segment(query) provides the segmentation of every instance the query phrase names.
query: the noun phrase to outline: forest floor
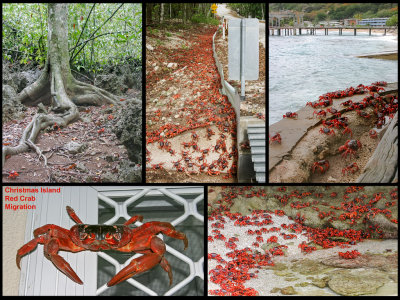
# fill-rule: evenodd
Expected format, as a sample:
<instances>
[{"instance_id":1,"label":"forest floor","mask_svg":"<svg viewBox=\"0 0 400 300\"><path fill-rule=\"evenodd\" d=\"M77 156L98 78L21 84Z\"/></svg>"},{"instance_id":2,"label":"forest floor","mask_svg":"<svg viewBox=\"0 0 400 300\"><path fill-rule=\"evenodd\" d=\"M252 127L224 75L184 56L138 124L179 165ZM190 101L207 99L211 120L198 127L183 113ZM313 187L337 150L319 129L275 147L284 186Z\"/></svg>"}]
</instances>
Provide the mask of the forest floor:
<instances>
[{"instance_id":1,"label":"forest floor","mask_svg":"<svg viewBox=\"0 0 400 300\"><path fill-rule=\"evenodd\" d=\"M7 158L3 167L2 176L3 182L120 182L119 175L119 161L129 160L126 149L120 142L112 131L118 119L117 108L112 105L104 105L100 107L93 106L79 107L80 113L80 119L70 124L65 128L52 127L40 133L35 143L47 158L48 163L47 167L33 150ZM17 146L23 131L37 112L38 107L31 107L26 110L22 119L3 123L3 145ZM77 153L70 153L65 146L71 142L82 144L82 149ZM121 99L140 95L140 92L130 89ZM18 176L13 176L13 172L17 172Z\"/></svg>"},{"instance_id":2,"label":"forest floor","mask_svg":"<svg viewBox=\"0 0 400 300\"><path fill-rule=\"evenodd\" d=\"M212 37L218 26L196 25L169 26L160 30L156 28L148 28L146 39L146 139L147 143L146 154L146 182L235 182L237 150L235 146L236 142L236 124L234 110L226 96L219 94L220 80L213 56L212 45Z\"/></svg>"}]
</instances>

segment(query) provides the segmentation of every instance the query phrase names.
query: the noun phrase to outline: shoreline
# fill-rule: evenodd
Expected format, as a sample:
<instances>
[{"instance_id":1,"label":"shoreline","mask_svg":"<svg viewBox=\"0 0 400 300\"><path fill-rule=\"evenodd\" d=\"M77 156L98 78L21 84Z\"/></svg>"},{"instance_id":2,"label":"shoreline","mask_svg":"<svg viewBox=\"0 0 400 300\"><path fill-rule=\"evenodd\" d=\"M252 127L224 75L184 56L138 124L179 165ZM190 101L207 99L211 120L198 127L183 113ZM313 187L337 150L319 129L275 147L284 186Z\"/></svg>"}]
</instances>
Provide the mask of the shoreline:
<instances>
[{"instance_id":1,"label":"shoreline","mask_svg":"<svg viewBox=\"0 0 400 300\"><path fill-rule=\"evenodd\" d=\"M357 56L355 57L362 58L368 58L379 59L394 60L398 60L398 51L390 51L386 52L383 52L370 54L366 54Z\"/></svg>"}]
</instances>

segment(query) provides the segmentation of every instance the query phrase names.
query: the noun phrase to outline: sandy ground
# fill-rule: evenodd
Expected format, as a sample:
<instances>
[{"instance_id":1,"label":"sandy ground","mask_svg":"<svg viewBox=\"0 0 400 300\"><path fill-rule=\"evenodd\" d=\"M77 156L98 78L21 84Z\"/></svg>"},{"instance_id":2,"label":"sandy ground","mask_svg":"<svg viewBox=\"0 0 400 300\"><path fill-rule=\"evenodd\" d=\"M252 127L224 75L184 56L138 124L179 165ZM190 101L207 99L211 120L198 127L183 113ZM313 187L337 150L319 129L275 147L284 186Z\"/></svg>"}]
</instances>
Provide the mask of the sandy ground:
<instances>
[{"instance_id":1,"label":"sandy ground","mask_svg":"<svg viewBox=\"0 0 400 300\"><path fill-rule=\"evenodd\" d=\"M293 224L294 222L289 220L287 216L277 216L271 213L273 224L266 226L262 226L269 229L273 227L281 228L281 232L266 233L262 234L265 243L267 239L273 236L277 236L279 244L288 246L286 256L278 256L273 259L274 263L281 262L291 262L306 258L318 260L322 260L333 255L336 256L339 251L345 252L346 251L356 250L363 254L368 253L383 253L389 249L396 253L398 249L397 240L392 239L384 240L366 240L356 245L343 249L339 247L314 251L309 254L303 254L298 246L303 241L308 242L307 237L302 234L297 234L297 239L285 240L280 235L280 233L290 234L294 233L282 228L280 224ZM279 293L271 293L271 290L276 287L281 288L289 286L293 286L297 283L305 282L308 275L303 275L295 273L297 280L291 281L287 281L285 277L275 275L273 270L260 269L257 278L251 279L243 284L247 287L251 287L258 291L260 295L266 296L273 295L282 295ZM231 237L236 237L240 240L236 242L238 250L247 247L265 253L260 247L255 247L251 245L256 241L256 235L248 235L246 231L260 229L256 226L246 226L242 227L234 226L232 221L228 218L224 217L226 221L224 229L218 228L227 240ZM299 295L338 295L327 287L323 289L311 285L304 287L294 287ZM208 253L216 253L229 262L230 258L225 255L232 250L225 248L225 242L217 240L208 243ZM388 286L383 286L377 290L377 295L382 293L387 295L386 289L393 290L397 283L389 283ZM214 269L219 263L213 259L208 261L208 270ZM220 287L212 282L208 279L208 290L220 289ZM209 235L214 228L210 226L216 221L208 222L208 229Z\"/></svg>"}]
</instances>

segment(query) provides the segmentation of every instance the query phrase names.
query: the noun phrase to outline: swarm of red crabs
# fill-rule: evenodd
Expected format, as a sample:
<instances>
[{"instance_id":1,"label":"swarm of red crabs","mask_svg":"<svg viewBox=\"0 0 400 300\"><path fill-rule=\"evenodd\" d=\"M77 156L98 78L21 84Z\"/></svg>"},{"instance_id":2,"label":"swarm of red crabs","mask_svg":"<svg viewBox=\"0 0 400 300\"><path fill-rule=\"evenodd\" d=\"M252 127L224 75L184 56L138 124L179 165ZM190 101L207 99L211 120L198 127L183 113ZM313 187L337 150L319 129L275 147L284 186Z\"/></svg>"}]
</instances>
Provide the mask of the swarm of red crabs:
<instances>
[{"instance_id":1,"label":"swarm of red crabs","mask_svg":"<svg viewBox=\"0 0 400 300\"><path fill-rule=\"evenodd\" d=\"M307 236L309 242L301 242L298 246L302 253L307 254L317 250L317 246L324 248L331 248L335 247L348 248L368 238L383 238L385 231L377 225L368 225L370 220L380 213L392 222L397 224L397 219L393 217L389 209L381 209L383 203L385 207L397 206L398 201L398 188L387 189L385 193L364 194L364 187L360 186L343 187L341 194L343 199L339 206L330 204L330 199L338 199L339 192L328 192L329 187L326 187L326 192L315 192L311 186L307 191L290 190L286 187L222 187L222 191L217 192L223 196L216 203L207 205L213 208L208 218L211 229L208 233L208 243L220 243L210 248L214 249L208 255L208 259L216 262L210 263L209 280L213 283L219 285L218 289L209 290L209 295L233 296L241 296L259 295L259 291L252 288L250 283L246 286L246 282L259 276L260 272L268 272L264 268L268 266L274 266L274 258L278 256L284 256L287 246L281 243L287 240L297 239L299 234ZM275 227L271 215L284 216L286 211L279 209L271 211L267 209L255 209L247 216L237 213L233 213L229 210L237 198L254 198L264 199L275 198L283 209L288 205L300 211L294 216L288 218L295 222ZM349 229L340 230L332 227L314 228L305 225L306 217L300 210L306 208L315 210L321 220L327 220L328 224L336 220L342 221ZM242 235L224 236L222 231L228 226L234 226L248 229L243 233L254 240L243 248L238 246ZM341 258L348 259L355 258L361 254L356 250L337 253ZM365 224L365 230L357 230L350 228L355 224ZM215 251L221 247L227 247L224 255ZM261 248L262 243L269 244L274 243L273 247ZM289 230L293 233L283 233L284 230ZM269 238L265 238L265 234L269 234Z\"/></svg>"},{"instance_id":2,"label":"swarm of red crabs","mask_svg":"<svg viewBox=\"0 0 400 300\"><path fill-rule=\"evenodd\" d=\"M183 88L180 76L173 77L170 72L162 78L158 78L155 71L149 73L147 77L147 89L150 90L161 81L170 82L185 89L190 89L192 93L188 96L179 93L167 97L169 101L164 108L153 111L147 110L147 119L151 121L152 126L146 124L146 164L148 169L158 171L167 168L182 174L192 175L205 174L211 176L217 176L223 173L223 179L233 178L237 172L237 162L238 150L236 146L237 134L236 113L227 97L219 92L221 82L213 56L212 46L212 39L215 29L209 28L200 32L196 40L197 46L190 49L175 49L169 57L187 70L191 70L187 85ZM169 159L162 164L158 162L153 163L155 157L148 148L151 143L157 145L158 149L167 154ZM182 136L185 141L181 143L176 141L178 136ZM175 123L164 121L169 119L177 119ZM263 119L263 114L259 114L255 116ZM193 86L193 82L200 83ZM161 95L160 99L165 97Z\"/></svg>"},{"instance_id":3,"label":"swarm of red crabs","mask_svg":"<svg viewBox=\"0 0 400 300\"><path fill-rule=\"evenodd\" d=\"M386 124L387 119L393 118L398 109L398 99L396 95L380 95L379 92L383 90L388 82L380 81L367 86L361 84L356 87L351 87L347 89L331 92L321 95L317 101L311 102L307 102L307 106L311 106L314 110L312 116L322 119L321 122L322 126L319 129L319 133L328 137L332 140L337 140L347 135L349 139L337 149L341 153L343 158L358 158L358 153L362 147L361 142L353 137L353 132L350 127L349 118L342 114L346 112L354 111L360 119L371 120L376 128L369 131L369 135L371 139L375 139L379 136L375 129L380 129ZM310 169L312 173L318 172L323 175L329 168L329 161L324 157L318 157L321 159L313 162ZM269 136L269 143L273 148L284 142L285 137L282 133L271 132ZM335 99L354 96L352 95L366 95L361 101L347 100L340 104L341 109L332 107ZM362 166L358 166L356 162L352 162L341 169L344 176L356 173ZM287 112L282 118L293 118L297 119L297 113ZM368 108L369 112L364 111Z\"/></svg>"},{"instance_id":4,"label":"swarm of red crabs","mask_svg":"<svg viewBox=\"0 0 400 300\"><path fill-rule=\"evenodd\" d=\"M112 286L124 281L135 275L142 273L154 267L159 264L168 274L171 286L173 277L171 267L164 256L166 249L164 242L155 235L161 233L173 238L183 240L186 249L188 245L188 241L185 234L176 230L170 223L154 221L146 223L136 228L131 229L127 225L143 220L143 216L137 215L132 217L122 225L94 225L84 224L79 218L71 207L67 206L67 214L78 224L73 226L70 230L51 224L45 225L34 230L34 239L21 247L17 252L16 261L18 268L20 268L20 262L22 257L35 249L39 243L44 245L44 255L62 272L73 281L79 284L83 284L83 282L71 267L57 252L61 251L78 252L88 250L93 251L114 250L122 252L130 252L143 253L144 255L131 261L129 265L124 268L113 277L106 285Z\"/></svg>"}]
</instances>

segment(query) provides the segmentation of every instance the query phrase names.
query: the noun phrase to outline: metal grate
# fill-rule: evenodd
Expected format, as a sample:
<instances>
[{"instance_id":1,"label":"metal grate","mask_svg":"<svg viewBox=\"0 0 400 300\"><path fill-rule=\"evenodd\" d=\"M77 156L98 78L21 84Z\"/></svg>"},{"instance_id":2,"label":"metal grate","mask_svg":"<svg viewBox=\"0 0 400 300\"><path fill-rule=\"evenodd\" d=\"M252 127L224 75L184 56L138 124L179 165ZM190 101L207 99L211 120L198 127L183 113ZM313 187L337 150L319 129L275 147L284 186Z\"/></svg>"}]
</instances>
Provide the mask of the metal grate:
<instances>
[{"instance_id":1,"label":"metal grate","mask_svg":"<svg viewBox=\"0 0 400 300\"><path fill-rule=\"evenodd\" d=\"M256 181L259 183L266 183L266 148L265 146L266 142L265 127L265 123L260 123L255 124L249 123L247 128L251 149L251 154L252 160L254 164L254 170L256 173Z\"/></svg>"},{"instance_id":2,"label":"metal grate","mask_svg":"<svg viewBox=\"0 0 400 300\"><path fill-rule=\"evenodd\" d=\"M189 242L189 248L183 252L183 241L159 235L165 242L167 246L166 258L170 263L173 275L173 284L170 288L168 275L162 268L158 266L113 287L107 287L106 283L120 270L141 254L132 255L115 251L96 252L84 251L79 253L59 252L70 264L85 284L79 285L73 282L62 273L58 271L52 263L44 257L41 244L38 249L22 258L20 291L20 295L173 295L204 295L204 272L203 268L204 256L204 187L171 187L62 187L62 193L51 197L45 197L37 194L37 211L29 213L25 243L33 238L33 230L43 225L53 223L68 229L74 224L65 211L65 206L70 205L85 224L120 224L127 220L133 215L139 214L144 216L143 222L152 221L164 221L169 222L187 235ZM142 225L139 221L130 227Z\"/></svg>"}]
</instances>

